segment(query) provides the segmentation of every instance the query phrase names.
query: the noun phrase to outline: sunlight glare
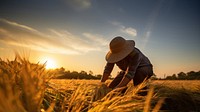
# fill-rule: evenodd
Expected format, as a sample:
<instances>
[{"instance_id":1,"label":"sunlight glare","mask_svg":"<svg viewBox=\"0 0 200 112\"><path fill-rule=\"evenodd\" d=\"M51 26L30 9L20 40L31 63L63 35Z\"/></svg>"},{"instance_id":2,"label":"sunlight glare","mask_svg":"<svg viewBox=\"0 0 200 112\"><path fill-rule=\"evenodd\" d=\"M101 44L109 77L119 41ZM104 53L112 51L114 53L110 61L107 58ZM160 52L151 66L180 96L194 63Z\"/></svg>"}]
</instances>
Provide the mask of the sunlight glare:
<instances>
[{"instance_id":1,"label":"sunlight glare","mask_svg":"<svg viewBox=\"0 0 200 112\"><path fill-rule=\"evenodd\" d=\"M48 69L53 69L57 68L57 66L55 60L49 58L47 59L46 60L46 64L45 68Z\"/></svg>"}]
</instances>

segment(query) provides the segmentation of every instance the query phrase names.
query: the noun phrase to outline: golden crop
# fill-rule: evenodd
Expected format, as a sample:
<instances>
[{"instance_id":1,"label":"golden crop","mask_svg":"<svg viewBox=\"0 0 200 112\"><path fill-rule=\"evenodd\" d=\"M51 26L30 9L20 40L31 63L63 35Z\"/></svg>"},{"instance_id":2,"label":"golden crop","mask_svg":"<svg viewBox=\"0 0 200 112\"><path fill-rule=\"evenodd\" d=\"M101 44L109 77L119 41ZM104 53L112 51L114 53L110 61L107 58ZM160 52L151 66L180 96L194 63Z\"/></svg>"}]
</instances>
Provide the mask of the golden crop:
<instances>
[{"instance_id":1,"label":"golden crop","mask_svg":"<svg viewBox=\"0 0 200 112\"><path fill-rule=\"evenodd\" d=\"M99 80L61 80L51 79L51 74L45 69L43 65L35 64L29 62L28 60L24 59L17 55L15 61L6 61L0 60L0 112L67 112L123 112L147 112L152 111L156 112L161 110L194 111L200 111L200 86L199 81L151 81L149 84L149 88L147 96L142 96L138 94L141 90L139 89L147 85L146 81L140 85L135 87L130 83L125 93L120 93L121 89L112 90L108 88L104 85L99 85Z\"/></svg>"}]
</instances>

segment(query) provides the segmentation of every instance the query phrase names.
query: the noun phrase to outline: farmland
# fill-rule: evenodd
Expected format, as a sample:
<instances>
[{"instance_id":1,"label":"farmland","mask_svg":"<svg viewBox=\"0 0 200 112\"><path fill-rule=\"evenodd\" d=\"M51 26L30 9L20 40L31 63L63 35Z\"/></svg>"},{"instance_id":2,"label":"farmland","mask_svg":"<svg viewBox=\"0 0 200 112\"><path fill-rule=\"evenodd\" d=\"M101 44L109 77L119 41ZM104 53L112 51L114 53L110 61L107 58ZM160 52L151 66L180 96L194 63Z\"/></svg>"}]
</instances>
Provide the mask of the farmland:
<instances>
[{"instance_id":1,"label":"farmland","mask_svg":"<svg viewBox=\"0 0 200 112\"><path fill-rule=\"evenodd\" d=\"M114 109L112 110L112 101L110 105L108 105L110 102L105 99L104 98L103 103L104 101L108 103L106 106L108 106L102 110L100 110L98 106L98 110L102 111L107 111L105 110L111 111L123 110L132 111L143 111L148 106L152 106L147 108L152 111L156 106L160 106L159 108L163 110L187 111L194 110L194 109L199 110L200 100L200 92L199 94L200 86L200 81L198 80L178 80L174 81L170 80L154 80L156 81L151 81L147 83L150 88L153 88L153 92L152 95L148 96L141 96L137 95L138 89L137 91L137 87L133 87L132 82L130 82L128 86L132 89L123 96L117 97L115 97L120 99L116 101L119 101L125 98L125 102L129 102L125 105L121 103L115 105L116 110ZM52 87L56 88L61 91L65 91L68 90L68 92L76 91L77 86L78 86L85 90L87 88L88 92L89 90L88 88L94 89L99 86L99 80L51 80L50 82L52 85ZM149 99L151 99L151 100L147 106L144 102ZM103 107L104 106L102 102L97 102ZM130 110L126 108L125 110L124 108L129 106ZM83 95L79 97L86 97ZM110 82L109 80L108 83Z\"/></svg>"},{"instance_id":2,"label":"farmland","mask_svg":"<svg viewBox=\"0 0 200 112\"><path fill-rule=\"evenodd\" d=\"M200 80L153 80L149 81L150 83L150 85L161 85L173 88L179 88L179 89L183 88L189 90L187 89L191 90L195 90L199 88L197 87L200 87ZM98 85L99 82L100 84L100 80L79 80L75 79L71 80L65 79L58 80L60 79L53 79L49 82L52 84L56 86L57 88L62 89L70 89L68 88L73 86L72 85L76 86L77 85L83 84L90 85ZM131 86L132 84L132 80L129 84ZM109 79L107 83L111 82L111 79L110 81Z\"/></svg>"},{"instance_id":3,"label":"farmland","mask_svg":"<svg viewBox=\"0 0 200 112\"><path fill-rule=\"evenodd\" d=\"M188 81L190 80L182 81L167 81L169 80L161 81L158 80L145 82L135 88L131 82L130 82L126 91L122 93L120 89L111 90L105 85L99 83L99 80L68 80L64 79L60 80L52 79L50 74L44 67L44 65L33 64L29 62L29 61L18 56L14 61L6 61L0 60L0 111L3 112L70 112L116 112L120 111L127 112L147 112L151 111L155 112L162 111L178 111L185 112L192 111L196 112L200 111L200 81L198 80ZM147 85L149 88L146 95L142 95L139 93L145 92L139 89ZM109 85L110 80L105 83Z\"/></svg>"}]
</instances>

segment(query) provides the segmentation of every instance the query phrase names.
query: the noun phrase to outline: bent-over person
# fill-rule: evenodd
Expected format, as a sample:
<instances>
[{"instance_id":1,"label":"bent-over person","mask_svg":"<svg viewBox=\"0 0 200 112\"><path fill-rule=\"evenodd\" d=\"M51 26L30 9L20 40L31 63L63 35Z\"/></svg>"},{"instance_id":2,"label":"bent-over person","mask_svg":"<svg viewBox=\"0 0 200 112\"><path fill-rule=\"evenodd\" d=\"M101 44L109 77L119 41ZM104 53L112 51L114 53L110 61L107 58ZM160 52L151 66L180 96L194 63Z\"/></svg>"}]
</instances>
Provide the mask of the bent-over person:
<instances>
[{"instance_id":1,"label":"bent-over person","mask_svg":"<svg viewBox=\"0 0 200 112\"><path fill-rule=\"evenodd\" d=\"M142 83L145 79L149 79L153 74L153 68L151 63L147 57L137 48L136 49L134 40L126 40L123 38L118 36L111 40L110 45L109 43L110 50L107 54L105 58L106 58L107 63L104 69L102 79L101 77L101 82L105 82L107 80L111 73L115 64L119 67L121 71L118 74L108 86L108 87L113 89L123 87L125 87L132 79L133 81L134 86L136 86Z\"/></svg>"}]
</instances>

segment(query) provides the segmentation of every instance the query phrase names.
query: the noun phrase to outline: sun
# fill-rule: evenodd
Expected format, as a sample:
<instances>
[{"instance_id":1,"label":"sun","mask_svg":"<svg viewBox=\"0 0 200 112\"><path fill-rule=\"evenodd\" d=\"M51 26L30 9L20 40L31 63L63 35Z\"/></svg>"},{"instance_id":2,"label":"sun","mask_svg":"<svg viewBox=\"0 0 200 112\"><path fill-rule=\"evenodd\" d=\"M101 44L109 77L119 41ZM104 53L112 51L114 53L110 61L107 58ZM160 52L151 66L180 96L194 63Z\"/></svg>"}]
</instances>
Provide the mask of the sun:
<instances>
[{"instance_id":1,"label":"sun","mask_svg":"<svg viewBox=\"0 0 200 112\"><path fill-rule=\"evenodd\" d=\"M53 69L57 68L57 65L55 60L49 58L47 59L46 60L46 64L45 68L48 69Z\"/></svg>"}]
</instances>

